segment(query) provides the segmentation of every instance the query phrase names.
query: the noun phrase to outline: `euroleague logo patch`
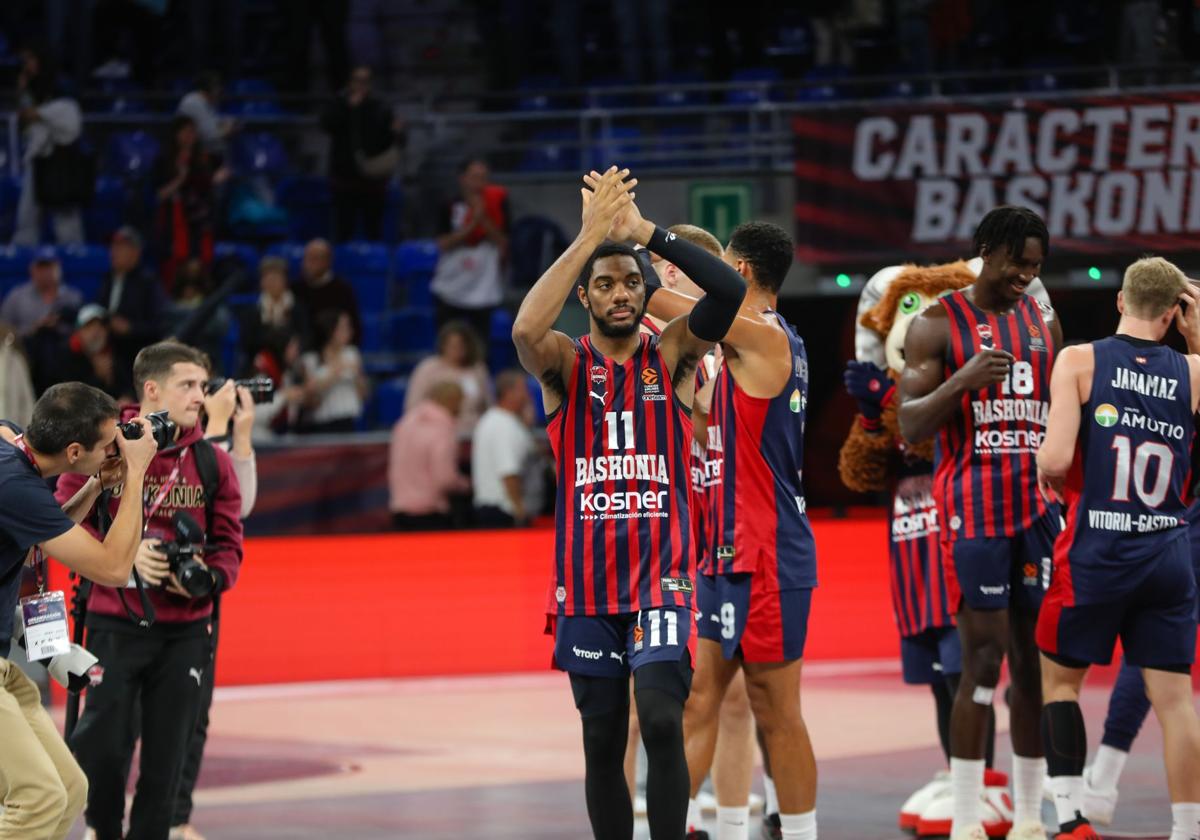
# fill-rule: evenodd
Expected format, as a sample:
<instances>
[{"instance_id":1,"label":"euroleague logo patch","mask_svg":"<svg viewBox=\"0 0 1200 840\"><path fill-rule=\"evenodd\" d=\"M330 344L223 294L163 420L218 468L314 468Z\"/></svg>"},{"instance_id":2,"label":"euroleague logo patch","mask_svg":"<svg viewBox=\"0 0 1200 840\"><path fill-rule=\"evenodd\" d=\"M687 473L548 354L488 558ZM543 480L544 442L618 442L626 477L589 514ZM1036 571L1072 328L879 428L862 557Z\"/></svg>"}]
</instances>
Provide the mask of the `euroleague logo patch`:
<instances>
[{"instance_id":1,"label":"euroleague logo patch","mask_svg":"<svg viewBox=\"0 0 1200 840\"><path fill-rule=\"evenodd\" d=\"M662 401L666 399L666 395L661 390L659 373L655 368L647 367L642 369L640 377L643 384L642 393L642 397L643 401Z\"/></svg>"},{"instance_id":2,"label":"euroleague logo patch","mask_svg":"<svg viewBox=\"0 0 1200 840\"><path fill-rule=\"evenodd\" d=\"M642 370L641 377L643 384L647 386L657 385L659 381L659 376L657 371L653 368L647 367Z\"/></svg>"}]
</instances>

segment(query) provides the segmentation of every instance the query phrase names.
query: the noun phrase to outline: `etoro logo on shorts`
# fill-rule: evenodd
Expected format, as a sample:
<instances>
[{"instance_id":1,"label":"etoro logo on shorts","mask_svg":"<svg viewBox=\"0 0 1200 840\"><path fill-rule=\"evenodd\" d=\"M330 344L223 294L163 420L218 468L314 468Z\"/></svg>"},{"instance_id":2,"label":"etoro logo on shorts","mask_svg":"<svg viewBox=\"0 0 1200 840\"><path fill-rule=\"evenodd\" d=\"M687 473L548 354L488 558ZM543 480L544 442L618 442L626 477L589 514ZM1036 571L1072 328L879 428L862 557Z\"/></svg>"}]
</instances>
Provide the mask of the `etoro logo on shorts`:
<instances>
[{"instance_id":1,"label":"etoro logo on shorts","mask_svg":"<svg viewBox=\"0 0 1200 840\"><path fill-rule=\"evenodd\" d=\"M1108 428L1114 426L1118 423L1119 417L1116 407L1110 404L1106 403L1098 406L1094 413L1095 420L1101 427Z\"/></svg>"}]
</instances>

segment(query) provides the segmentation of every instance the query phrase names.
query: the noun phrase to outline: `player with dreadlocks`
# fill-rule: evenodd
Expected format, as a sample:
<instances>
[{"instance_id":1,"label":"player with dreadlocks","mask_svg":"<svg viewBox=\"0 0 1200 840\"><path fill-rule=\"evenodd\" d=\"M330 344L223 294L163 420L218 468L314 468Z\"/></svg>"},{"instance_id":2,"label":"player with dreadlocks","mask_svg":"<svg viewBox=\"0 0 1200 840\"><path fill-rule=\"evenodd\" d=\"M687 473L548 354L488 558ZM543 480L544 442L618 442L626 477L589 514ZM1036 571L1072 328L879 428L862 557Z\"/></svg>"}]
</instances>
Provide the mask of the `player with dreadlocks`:
<instances>
[{"instance_id":1,"label":"player with dreadlocks","mask_svg":"<svg viewBox=\"0 0 1200 840\"><path fill-rule=\"evenodd\" d=\"M1052 308L1025 294L1048 252L1049 238L1045 222L1028 208L1005 206L989 211L976 230L972 246L984 264L974 284L944 296L914 320L905 341L906 366L900 382L899 424L904 437L913 443L937 435L933 494L938 510L950 609L955 612L963 650L963 669L951 719L951 778L954 800L951 840L986 840L980 814L988 714L1006 654L1012 683L1010 701L1013 750L1014 812L1010 840L1045 840L1040 815L1044 770L1040 725L1042 699L1038 653L1034 637L1039 609L1049 581L1054 539L1060 529L1059 511L1038 492L1034 457L1045 435L1054 354L1062 345L1061 326Z\"/></svg>"}]
</instances>

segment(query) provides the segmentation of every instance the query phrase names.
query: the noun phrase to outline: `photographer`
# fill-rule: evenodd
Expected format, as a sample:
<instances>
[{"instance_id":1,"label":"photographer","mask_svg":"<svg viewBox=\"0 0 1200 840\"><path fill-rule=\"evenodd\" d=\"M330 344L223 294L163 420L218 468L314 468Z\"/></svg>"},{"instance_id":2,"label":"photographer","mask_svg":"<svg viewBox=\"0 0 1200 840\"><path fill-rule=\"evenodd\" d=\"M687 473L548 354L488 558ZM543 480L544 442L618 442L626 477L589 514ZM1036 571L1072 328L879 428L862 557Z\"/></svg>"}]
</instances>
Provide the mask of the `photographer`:
<instances>
[{"instance_id":1,"label":"photographer","mask_svg":"<svg viewBox=\"0 0 1200 840\"><path fill-rule=\"evenodd\" d=\"M51 386L36 404L26 433L0 444L0 745L0 775L6 790L0 821L0 838L66 838L87 797L87 781L43 707L37 687L8 658L22 568L28 557L36 564L39 580L45 581L44 556L50 554L81 575L105 584L116 584L128 578L141 533L142 515L140 504L145 475L157 448L146 420L135 421L144 430L141 439L127 440L117 432L118 407L113 399L95 388L74 382ZM118 503L108 534L100 541L78 524L105 488L122 482L132 503ZM68 503L60 507L44 481L55 476L78 477ZM66 632L64 608L62 634Z\"/></svg>"},{"instance_id":2,"label":"photographer","mask_svg":"<svg viewBox=\"0 0 1200 840\"><path fill-rule=\"evenodd\" d=\"M256 461L251 439L255 416L255 403L251 391L229 378L216 391L207 394L204 401L205 437L218 443L230 453L233 468L241 490L241 518L247 518L253 508L257 490ZM215 677L215 660L219 637L219 615L215 609L211 623L212 659L203 676L201 705L197 721L189 740L171 824L171 840L203 840L203 836L190 824L195 786L197 782L206 744Z\"/></svg>"},{"instance_id":3,"label":"photographer","mask_svg":"<svg viewBox=\"0 0 1200 840\"><path fill-rule=\"evenodd\" d=\"M163 412L175 428L170 445L156 457L147 471L145 501L146 530L133 563L144 587L94 586L88 599L88 647L104 666L100 681L89 689L83 712L70 744L90 782L86 817L98 840L117 840L121 837L127 769L134 746L134 709L140 702L142 731L141 764L126 840L166 840L187 747L201 706L203 675L211 659L210 619L214 592L222 592L234 585L242 558L241 495L229 454L203 439L204 431L199 422L207 378L206 357L197 349L174 342L159 342L140 351L134 363L135 388L142 396L141 412ZM59 481L59 499L71 496L79 482ZM156 425L171 430L159 416Z\"/></svg>"}]
</instances>

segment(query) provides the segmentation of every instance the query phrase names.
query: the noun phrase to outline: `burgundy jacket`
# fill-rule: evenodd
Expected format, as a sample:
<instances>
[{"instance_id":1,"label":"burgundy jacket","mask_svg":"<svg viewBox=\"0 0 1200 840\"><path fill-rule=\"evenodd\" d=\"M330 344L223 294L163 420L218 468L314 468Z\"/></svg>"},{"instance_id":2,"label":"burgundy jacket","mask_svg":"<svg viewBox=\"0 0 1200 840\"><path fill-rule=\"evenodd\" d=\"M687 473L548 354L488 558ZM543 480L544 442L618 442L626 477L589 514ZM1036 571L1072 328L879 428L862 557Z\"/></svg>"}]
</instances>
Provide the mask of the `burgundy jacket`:
<instances>
[{"instance_id":1,"label":"burgundy jacket","mask_svg":"<svg viewBox=\"0 0 1200 840\"><path fill-rule=\"evenodd\" d=\"M240 516L241 494L230 456L220 446L214 446L218 473L218 493L213 505L214 522L210 526L206 519L203 486L190 445L203 437L203 426L199 424L192 429L183 431L178 441L180 448L156 456L146 473L145 486L148 500L152 503L182 458L178 479L146 525L145 536L169 541L175 538L172 517L177 510L187 511L206 532L213 547L205 549L203 558L206 565L220 573L223 591L231 588L236 581L243 556L243 530ZM183 623L203 619L212 613L212 598L191 599L166 592L162 589L147 587L146 591L156 611L158 622ZM93 586L88 604L89 614L128 618L115 588L98 585ZM68 501L86 481L88 476L65 474L59 477L56 494L60 502ZM127 588L124 598L136 614L141 615L141 606L136 588ZM137 406L123 407L122 422L138 414ZM116 516L121 488L117 487L110 506L111 513ZM83 524L93 533L97 533L90 515Z\"/></svg>"}]
</instances>

